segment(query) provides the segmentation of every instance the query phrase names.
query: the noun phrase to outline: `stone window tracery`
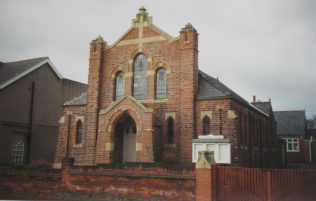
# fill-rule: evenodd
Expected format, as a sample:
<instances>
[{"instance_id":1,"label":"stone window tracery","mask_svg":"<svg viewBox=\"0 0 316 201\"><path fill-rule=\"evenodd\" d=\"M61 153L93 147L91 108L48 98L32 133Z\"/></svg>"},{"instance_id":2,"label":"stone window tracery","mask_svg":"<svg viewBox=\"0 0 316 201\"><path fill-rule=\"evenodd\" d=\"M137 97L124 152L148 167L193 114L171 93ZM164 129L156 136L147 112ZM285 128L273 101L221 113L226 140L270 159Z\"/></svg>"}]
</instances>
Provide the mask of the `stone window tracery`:
<instances>
[{"instance_id":1,"label":"stone window tracery","mask_svg":"<svg viewBox=\"0 0 316 201\"><path fill-rule=\"evenodd\" d=\"M147 59L145 55L141 53L139 54L138 54L134 61L133 71L133 95L136 99L141 100L145 100L147 97Z\"/></svg>"}]
</instances>

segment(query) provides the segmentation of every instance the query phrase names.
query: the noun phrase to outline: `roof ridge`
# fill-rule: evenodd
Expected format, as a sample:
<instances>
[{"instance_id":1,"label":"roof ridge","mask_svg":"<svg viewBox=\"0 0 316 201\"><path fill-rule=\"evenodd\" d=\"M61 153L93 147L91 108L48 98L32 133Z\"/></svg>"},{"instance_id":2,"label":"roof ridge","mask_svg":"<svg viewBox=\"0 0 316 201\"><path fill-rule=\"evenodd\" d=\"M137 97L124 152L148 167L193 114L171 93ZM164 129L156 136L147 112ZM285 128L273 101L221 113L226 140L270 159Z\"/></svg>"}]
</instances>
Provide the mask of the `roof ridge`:
<instances>
[{"instance_id":1,"label":"roof ridge","mask_svg":"<svg viewBox=\"0 0 316 201\"><path fill-rule=\"evenodd\" d=\"M300 109L296 110L276 110L273 112L306 112L305 108L304 110L298 110Z\"/></svg>"},{"instance_id":2,"label":"roof ridge","mask_svg":"<svg viewBox=\"0 0 316 201\"><path fill-rule=\"evenodd\" d=\"M2 63L10 64L20 62L29 61L41 59L49 59L49 57L47 56L45 57L40 57L28 59L19 60L17 61L4 62Z\"/></svg>"}]
</instances>

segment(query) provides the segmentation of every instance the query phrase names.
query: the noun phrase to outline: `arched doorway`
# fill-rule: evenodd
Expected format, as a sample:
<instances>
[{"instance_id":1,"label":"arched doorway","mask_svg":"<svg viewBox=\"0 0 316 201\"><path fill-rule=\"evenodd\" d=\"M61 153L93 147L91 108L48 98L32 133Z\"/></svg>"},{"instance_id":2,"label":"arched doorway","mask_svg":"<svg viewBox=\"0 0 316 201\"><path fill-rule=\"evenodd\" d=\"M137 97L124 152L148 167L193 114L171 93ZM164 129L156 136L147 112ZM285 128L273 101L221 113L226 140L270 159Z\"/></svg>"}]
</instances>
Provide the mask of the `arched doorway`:
<instances>
[{"instance_id":1,"label":"arched doorway","mask_svg":"<svg viewBox=\"0 0 316 201\"><path fill-rule=\"evenodd\" d=\"M128 114L124 114L117 122L115 129L115 145L114 158L113 158L116 163L122 163L135 162L137 161L136 146L136 136L137 132L136 125L134 121Z\"/></svg>"}]
</instances>

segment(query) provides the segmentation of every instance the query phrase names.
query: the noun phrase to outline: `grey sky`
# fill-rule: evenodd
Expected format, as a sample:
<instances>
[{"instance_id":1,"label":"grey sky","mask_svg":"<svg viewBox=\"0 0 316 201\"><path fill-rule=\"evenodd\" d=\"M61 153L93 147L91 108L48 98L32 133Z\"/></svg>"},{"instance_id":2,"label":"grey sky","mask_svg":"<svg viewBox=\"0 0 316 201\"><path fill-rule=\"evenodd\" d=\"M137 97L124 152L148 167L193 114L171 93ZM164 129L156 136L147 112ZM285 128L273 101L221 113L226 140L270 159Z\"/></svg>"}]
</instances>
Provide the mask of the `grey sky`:
<instances>
[{"instance_id":1,"label":"grey sky","mask_svg":"<svg viewBox=\"0 0 316 201\"><path fill-rule=\"evenodd\" d=\"M228 86L250 102L252 95L263 101L271 98L274 110L306 109L308 118L316 113L316 1L312 0L203 0L158 0L106 0L82 1L0 0L0 60L4 62L43 56L49 56L52 61L64 77L87 83L89 42L100 34L110 44L116 41L131 25L131 20L135 17L139 7L144 5L153 19L154 24L173 36L178 36L180 30L188 21L199 31L199 68L213 77L217 77Z\"/></svg>"}]
</instances>

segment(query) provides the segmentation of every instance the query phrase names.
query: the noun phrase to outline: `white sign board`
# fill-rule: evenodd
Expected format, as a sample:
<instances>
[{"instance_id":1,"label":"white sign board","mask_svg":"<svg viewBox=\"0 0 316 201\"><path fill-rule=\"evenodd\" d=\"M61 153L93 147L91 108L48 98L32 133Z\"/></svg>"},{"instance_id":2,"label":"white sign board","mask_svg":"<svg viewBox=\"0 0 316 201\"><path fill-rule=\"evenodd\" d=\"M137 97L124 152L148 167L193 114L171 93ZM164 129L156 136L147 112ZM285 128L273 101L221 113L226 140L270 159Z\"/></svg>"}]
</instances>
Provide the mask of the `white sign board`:
<instances>
[{"instance_id":1,"label":"white sign board","mask_svg":"<svg viewBox=\"0 0 316 201\"><path fill-rule=\"evenodd\" d=\"M213 151L214 153L215 162L217 163L221 163L230 164L231 162L231 156L230 143L212 142L196 142L198 143L193 143L192 152L192 159L193 163L196 163L198 159L198 155L199 151Z\"/></svg>"}]
</instances>

